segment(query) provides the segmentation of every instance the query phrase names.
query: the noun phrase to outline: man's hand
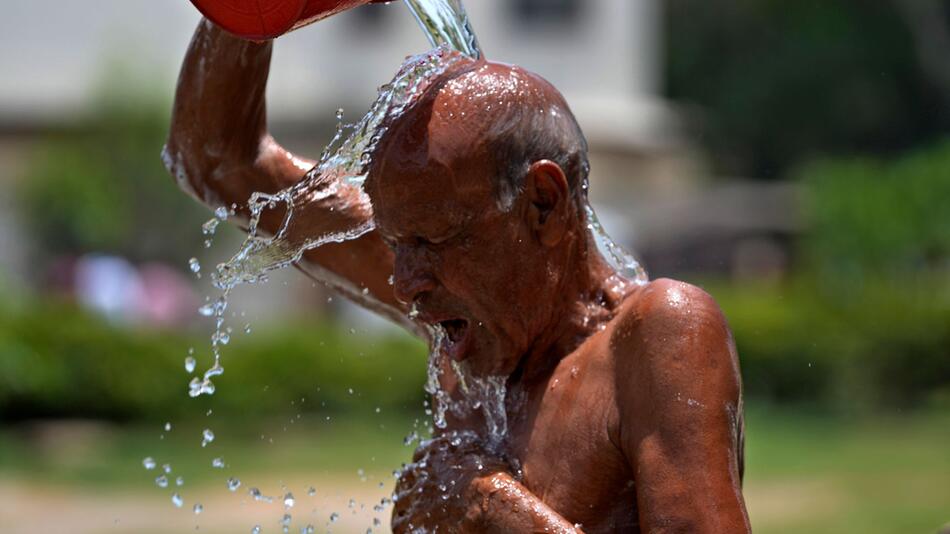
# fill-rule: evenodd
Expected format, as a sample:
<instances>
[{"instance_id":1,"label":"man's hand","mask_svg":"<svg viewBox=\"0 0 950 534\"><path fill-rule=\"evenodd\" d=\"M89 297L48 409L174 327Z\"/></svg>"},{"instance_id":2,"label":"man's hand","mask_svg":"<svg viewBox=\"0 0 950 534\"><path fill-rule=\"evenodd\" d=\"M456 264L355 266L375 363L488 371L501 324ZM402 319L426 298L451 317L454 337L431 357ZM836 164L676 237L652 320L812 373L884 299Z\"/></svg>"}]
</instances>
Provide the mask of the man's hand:
<instances>
[{"instance_id":1,"label":"man's hand","mask_svg":"<svg viewBox=\"0 0 950 534\"><path fill-rule=\"evenodd\" d=\"M412 532L420 528L428 532L445 531L478 532L481 521L481 505L478 493L479 480L490 474L507 470L507 464L487 454L480 446L478 436L471 432L452 432L423 442L415 452L412 463L400 473L395 493L395 504L392 527L394 532Z\"/></svg>"},{"instance_id":2,"label":"man's hand","mask_svg":"<svg viewBox=\"0 0 950 534\"><path fill-rule=\"evenodd\" d=\"M479 533L490 532L507 533L530 532L575 533L580 531L544 503L516 480L508 463L483 448L481 439L474 432L451 432L424 442L415 452L413 462L401 472L396 489L392 528L395 533L414 532L420 529L425 532Z\"/></svg>"}]
</instances>

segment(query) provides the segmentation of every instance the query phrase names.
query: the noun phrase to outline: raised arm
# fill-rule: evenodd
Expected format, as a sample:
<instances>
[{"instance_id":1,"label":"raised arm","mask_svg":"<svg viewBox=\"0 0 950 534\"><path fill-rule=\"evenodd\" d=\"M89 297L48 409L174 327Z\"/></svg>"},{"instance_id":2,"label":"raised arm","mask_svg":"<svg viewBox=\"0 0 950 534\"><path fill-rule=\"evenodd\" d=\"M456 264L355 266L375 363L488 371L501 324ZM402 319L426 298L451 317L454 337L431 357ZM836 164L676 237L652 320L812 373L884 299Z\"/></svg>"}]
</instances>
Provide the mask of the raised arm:
<instances>
[{"instance_id":1,"label":"raised arm","mask_svg":"<svg viewBox=\"0 0 950 534\"><path fill-rule=\"evenodd\" d=\"M265 92L272 50L272 42L255 43L233 37L206 20L201 20L184 59L177 88L169 138L163 154L164 162L181 188L211 208L236 205L239 217L248 218L247 201L254 192L274 193L300 181L315 162L295 156L281 147L267 132L266 121ZM358 239L336 244L328 244L306 253L301 268L310 275L328 283L356 301L408 326L403 305L395 299L388 280L393 270L393 254L374 231ZM337 192L321 200L321 209L307 219L307 231L317 235L331 229L354 225L372 216L372 209L354 187L338 184ZM283 215L272 209L263 216L259 228L273 234L279 227Z\"/></svg>"}]
</instances>

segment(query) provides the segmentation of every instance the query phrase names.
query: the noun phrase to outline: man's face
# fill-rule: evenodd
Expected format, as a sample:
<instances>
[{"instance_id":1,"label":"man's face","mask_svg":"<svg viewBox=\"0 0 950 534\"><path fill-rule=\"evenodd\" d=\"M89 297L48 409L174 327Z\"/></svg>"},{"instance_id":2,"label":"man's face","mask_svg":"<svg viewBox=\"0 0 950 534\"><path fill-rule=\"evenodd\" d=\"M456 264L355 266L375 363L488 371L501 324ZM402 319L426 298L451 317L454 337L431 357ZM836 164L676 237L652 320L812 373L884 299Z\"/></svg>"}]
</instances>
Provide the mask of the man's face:
<instances>
[{"instance_id":1,"label":"man's face","mask_svg":"<svg viewBox=\"0 0 950 534\"><path fill-rule=\"evenodd\" d=\"M495 170L476 133L459 131L433 113L424 112L407 119L391 133L393 138L377 155L366 187L373 204L378 232L395 251L394 295L418 312L417 321L444 327L449 337L443 351L454 360L468 360L476 372L486 374L509 373L553 314L548 302L555 269L527 223L519 201L507 212L498 208L490 175Z\"/></svg>"}]
</instances>

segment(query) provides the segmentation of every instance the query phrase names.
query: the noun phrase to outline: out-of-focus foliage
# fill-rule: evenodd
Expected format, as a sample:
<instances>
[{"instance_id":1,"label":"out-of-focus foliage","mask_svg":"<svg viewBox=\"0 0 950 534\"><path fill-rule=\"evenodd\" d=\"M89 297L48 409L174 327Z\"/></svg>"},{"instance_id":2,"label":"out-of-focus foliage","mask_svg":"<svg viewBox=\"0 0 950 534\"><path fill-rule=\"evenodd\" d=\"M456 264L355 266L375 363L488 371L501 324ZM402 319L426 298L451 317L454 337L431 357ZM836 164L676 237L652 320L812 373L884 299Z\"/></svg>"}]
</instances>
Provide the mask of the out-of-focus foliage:
<instances>
[{"instance_id":1,"label":"out-of-focus foliage","mask_svg":"<svg viewBox=\"0 0 950 534\"><path fill-rule=\"evenodd\" d=\"M803 168L798 174L808 191L809 231L803 242L803 252L808 266L834 286L845 289L861 285L866 277L885 276L913 285L915 276L945 271L950 267L950 141L946 141L934 148L920 151L891 163L872 159L830 160L813 163Z\"/></svg>"},{"instance_id":2,"label":"out-of-focus foliage","mask_svg":"<svg viewBox=\"0 0 950 534\"><path fill-rule=\"evenodd\" d=\"M893 0L849 0L833 2L791 2L780 0L672 0L666 3L666 93L677 102L696 105L700 111L700 141L709 148L721 174L736 174L757 178L778 178L791 165L817 155L907 149L950 129L950 115L937 85L921 68L913 35Z\"/></svg>"},{"instance_id":3,"label":"out-of-focus foliage","mask_svg":"<svg viewBox=\"0 0 950 534\"><path fill-rule=\"evenodd\" d=\"M376 339L348 334L327 324L289 325L271 332L261 331L235 340L222 352L226 373L214 379L219 388L213 398L190 399L187 394L189 377L182 365L190 346L195 347L199 373L211 365L207 343L169 332L121 329L63 303L34 301L15 307L0 307L0 419L55 416L105 417L115 419L146 418L156 420L177 416L201 416L211 405L219 415L245 416L317 409L357 411L370 415L377 406L385 410L417 410L424 399L425 351L421 344L405 338Z\"/></svg>"},{"instance_id":4,"label":"out-of-focus foliage","mask_svg":"<svg viewBox=\"0 0 950 534\"><path fill-rule=\"evenodd\" d=\"M833 408L845 411L880 408L917 407L933 403L945 405L950 401L950 282L935 277L901 282L870 277L848 298L822 291L822 284L811 278L802 278L782 286L712 286L708 288L720 303L733 331L742 367L746 395L754 399Z\"/></svg>"},{"instance_id":5,"label":"out-of-focus foliage","mask_svg":"<svg viewBox=\"0 0 950 534\"><path fill-rule=\"evenodd\" d=\"M715 291L734 330L749 394L784 401L829 403L842 407L915 405L938 398L950 399L950 157L950 141L890 162L867 159L826 160L802 167L797 178L805 185L810 230L799 240L802 259L792 283L777 287L744 284Z\"/></svg>"},{"instance_id":6,"label":"out-of-focus foliage","mask_svg":"<svg viewBox=\"0 0 950 534\"><path fill-rule=\"evenodd\" d=\"M201 245L200 223L207 211L178 190L161 163L160 154L168 124L167 106L117 95L104 98L102 104L82 123L63 133L52 135L35 149L28 172L19 183L17 193L31 236L38 244L32 248L43 255L79 254L91 251L118 254L133 260L161 260L181 262L184 250L199 250Z\"/></svg>"}]
</instances>

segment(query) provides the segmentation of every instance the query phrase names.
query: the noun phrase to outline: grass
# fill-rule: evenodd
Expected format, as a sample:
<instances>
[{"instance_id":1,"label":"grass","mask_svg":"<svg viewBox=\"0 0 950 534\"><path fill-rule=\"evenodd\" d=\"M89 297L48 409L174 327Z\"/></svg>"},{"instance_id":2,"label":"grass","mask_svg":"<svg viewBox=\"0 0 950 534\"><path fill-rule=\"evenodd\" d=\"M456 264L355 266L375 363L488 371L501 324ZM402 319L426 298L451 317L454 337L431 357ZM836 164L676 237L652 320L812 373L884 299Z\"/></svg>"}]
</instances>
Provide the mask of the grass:
<instances>
[{"instance_id":1,"label":"grass","mask_svg":"<svg viewBox=\"0 0 950 534\"><path fill-rule=\"evenodd\" d=\"M389 491L392 470L411 455L402 438L414 427L411 418L375 414L365 417L288 416L267 422L209 419L175 426L167 434L160 425L113 427L90 423L9 428L0 432L0 479L8 487L41 495L51 487L67 495L92 494L137 496L137 502L156 504L159 510L171 509L152 482L158 472L144 470L141 461L146 455L173 466L173 476L184 475L187 489L209 502L229 496L223 481L231 475L243 479L245 488L254 484L295 487L298 497L309 483L365 496L367 502ZM755 532L763 534L792 532L933 533L950 520L950 413L893 414L877 418L846 419L778 410L759 410L748 413L745 493ZM216 440L206 448L200 447L201 431L207 425L216 431ZM161 526L171 520L159 515L151 520L158 532L174 532ZM211 468L211 457L222 456L228 465L223 471ZM339 526L344 531L366 531L362 522ZM210 516L204 532L231 532L231 527L214 528ZM359 469L369 481L364 492ZM129 506L127 514L145 513ZM311 514L320 514L322 504L317 504Z\"/></svg>"},{"instance_id":2,"label":"grass","mask_svg":"<svg viewBox=\"0 0 950 534\"><path fill-rule=\"evenodd\" d=\"M759 533L807 532L816 533L864 532L869 533L936 533L940 527L950 521L950 413L891 415L853 420L807 416L790 412L763 412L751 413L748 421L746 494L753 523Z\"/></svg>"}]
</instances>

